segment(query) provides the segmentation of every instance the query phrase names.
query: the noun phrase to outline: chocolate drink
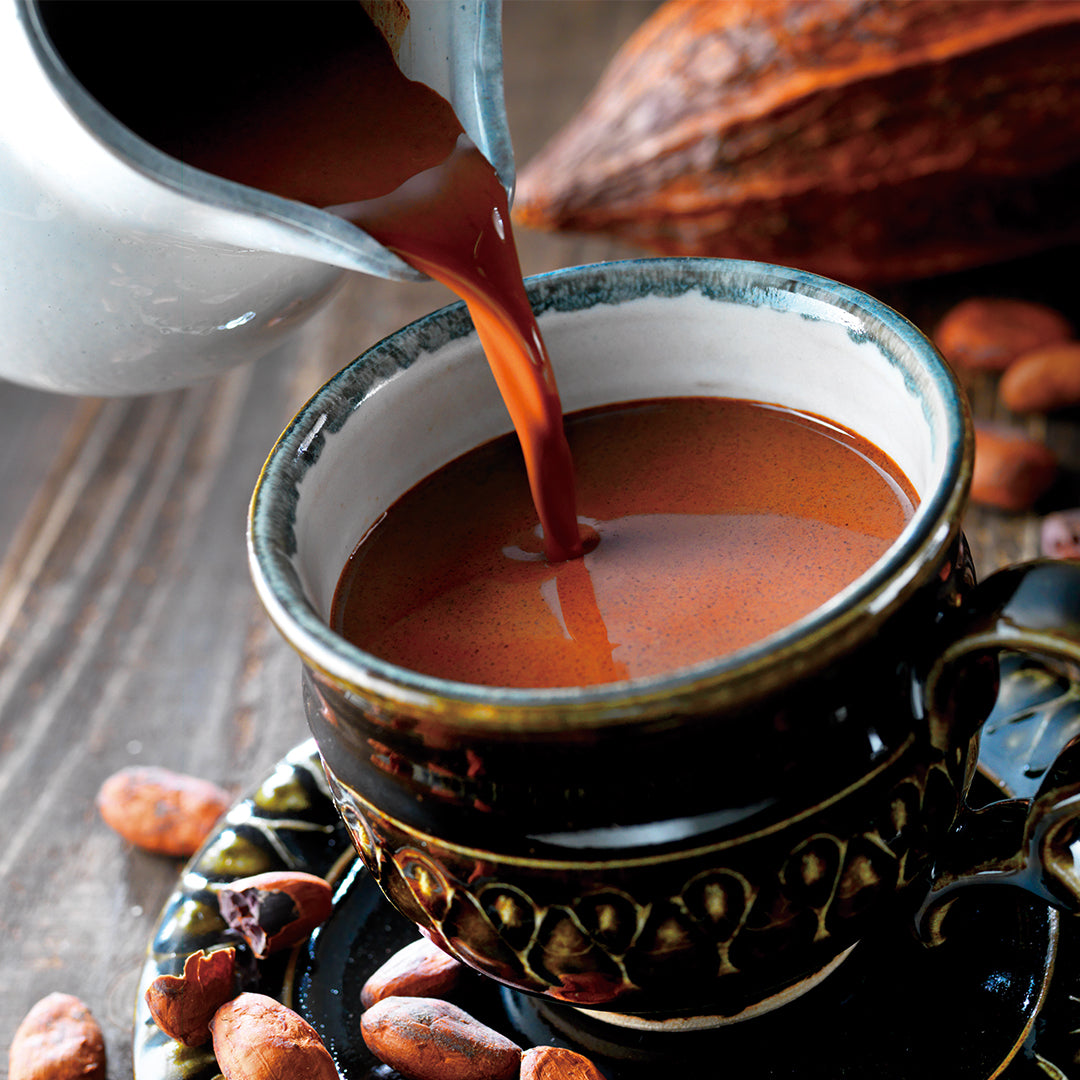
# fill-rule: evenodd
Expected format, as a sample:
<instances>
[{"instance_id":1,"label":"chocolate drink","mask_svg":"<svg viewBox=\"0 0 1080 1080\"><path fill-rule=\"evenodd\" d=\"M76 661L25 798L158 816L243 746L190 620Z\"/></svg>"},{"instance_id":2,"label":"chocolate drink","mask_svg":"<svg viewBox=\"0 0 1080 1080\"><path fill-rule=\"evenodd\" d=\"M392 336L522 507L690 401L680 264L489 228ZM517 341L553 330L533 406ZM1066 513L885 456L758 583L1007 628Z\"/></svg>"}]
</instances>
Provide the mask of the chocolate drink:
<instances>
[{"instance_id":1,"label":"chocolate drink","mask_svg":"<svg viewBox=\"0 0 1080 1080\"><path fill-rule=\"evenodd\" d=\"M648 676L709 659L759 640L819 606L866 570L894 540L914 511L915 496L897 467L870 443L832 424L768 405L714 398L683 398L623 404L569 415L566 427L577 467L579 511L600 542L582 558L553 565L542 556L531 505L520 481L521 459L511 438L496 440L449 464L404 495L359 545L339 581L331 618L332 627L367 651L413 670L465 682L526 687L588 685Z\"/></svg>"}]
</instances>

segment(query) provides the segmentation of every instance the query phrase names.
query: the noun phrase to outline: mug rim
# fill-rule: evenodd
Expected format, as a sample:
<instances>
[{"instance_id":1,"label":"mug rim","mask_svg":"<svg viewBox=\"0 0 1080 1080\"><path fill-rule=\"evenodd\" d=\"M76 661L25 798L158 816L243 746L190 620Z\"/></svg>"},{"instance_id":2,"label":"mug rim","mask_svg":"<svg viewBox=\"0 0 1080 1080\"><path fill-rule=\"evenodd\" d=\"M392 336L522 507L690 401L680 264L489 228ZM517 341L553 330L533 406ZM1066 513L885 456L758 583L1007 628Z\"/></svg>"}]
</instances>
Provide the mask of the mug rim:
<instances>
[{"instance_id":1,"label":"mug rim","mask_svg":"<svg viewBox=\"0 0 1080 1080\"><path fill-rule=\"evenodd\" d=\"M367 370L389 360L400 365L403 349L414 356L474 331L464 303L459 300L424 316L377 342L326 382L302 406L278 438L260 472L249 504L247 535L249 567L257 593L272 622L309 668L364 699L393 702L395 710L457 726L498 724L548 730L730 708L760 696L763 687L790 681L819 670L865 637L938 572L942 557L960 534L960 518L970 484L973 455L972 423L967 399L947 363L925 334L892 308L860 290L810 272L752 261L703 257L663 256L617 260L567 267L527 277L524 281L535 311L571 310L601 302L616 289L620 298L719 289L721 297L798 310L801 304L824 304L841 314L851 336L867 335L885 353L884 343L867 332L868 327L885 329L915 357L946 405L945 466L941 480L925 497L898 538L867 572L821 607L762 640L713 659L644 678L586 687L520 688L472 684L421 674L366 653L330 628L305 595L291 561L296 549L292 532L302 476L317 460L323 439L347 421L355 405L371 391ZM584 290L591 290L591 302L581 303Z\"/></svg>"}]
</instances>

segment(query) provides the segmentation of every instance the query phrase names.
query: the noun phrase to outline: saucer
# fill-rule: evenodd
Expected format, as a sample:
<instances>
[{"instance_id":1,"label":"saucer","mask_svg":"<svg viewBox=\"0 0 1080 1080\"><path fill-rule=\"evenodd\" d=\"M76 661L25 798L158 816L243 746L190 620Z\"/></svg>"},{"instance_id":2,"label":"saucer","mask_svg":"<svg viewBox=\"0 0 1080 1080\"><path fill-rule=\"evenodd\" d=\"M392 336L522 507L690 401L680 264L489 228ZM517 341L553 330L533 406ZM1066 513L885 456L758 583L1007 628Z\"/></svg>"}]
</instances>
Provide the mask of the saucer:
<instances>
[{"instance_id":1,"label":"saucer","mask_svg":"<svg viewBox=\"0 0 1080 1080\"><path fill-rule=\"evenodd\" d=\"M861 944L835 974L800 1000L774 1013L715 1031L668 1034L620 1030L597 1019L507 990L470 973L453 1001L523 1045L570 1045L594 1057L609 1080L632 1080L669 1069L734 1059L744 1080L839 1080L843 1077L942 1080L1063 1080L1080 1047L1080 929L1017 890L1005 888L973 892L958 900L946 918L946 943L929 950L915 943L904 930ZM248 987L277 998L304 1015L322 1035L345 1080L368 1080L375 1064L359 1034L359 988L385 958L418 935L414 927L392 909L358 859L333 804L313 741L306 741L286 756L252 794L235 805L185 868L157 923L139 984L133 1050L134 1080L211 1080L220 1075L211 1048L189 1048L165 1036L151 1020L143 999L146 987L158 974L178 974L188 953L230 941L211 887L270 869L304 870L336 882L335 907L329 920L296 949L257 964ZM979 776L984 799L1011 789Z\"/></svg>"},{"instance_id":2,"label":"saucer","mask_svg":"<svg viewBox=\"0 0 1080 1080\"><path fill-rule=\"evenodd\" d=\"M863 942L826 982L776 1012L719 1029L673 1033L648 1033L617 1027L568 1007L498 988L478 975L452 995L454 1002L521 1045L563 1045L588 1054L609 1080L644 1080L674 1069L689 1069L727 1060L740 1062L739 1078L830 1080L844 1076L904 1080L917 1076L961 1080L1014 1075L999 1070L1027 1041L1048 985L1057 943L1057 920L1040 904L990 889L984 899L953 908L946 921L947 943L927 950L903 930L879 941ZM346 1078L366 1077L376 1064L360 1036L360 990L368 975L392 953L418 936L415 928L390 908L369 874L354 865L339 890L333 915L300 949L282 987L282 998L319 1030Z\"/></svg>"}]
</instances>

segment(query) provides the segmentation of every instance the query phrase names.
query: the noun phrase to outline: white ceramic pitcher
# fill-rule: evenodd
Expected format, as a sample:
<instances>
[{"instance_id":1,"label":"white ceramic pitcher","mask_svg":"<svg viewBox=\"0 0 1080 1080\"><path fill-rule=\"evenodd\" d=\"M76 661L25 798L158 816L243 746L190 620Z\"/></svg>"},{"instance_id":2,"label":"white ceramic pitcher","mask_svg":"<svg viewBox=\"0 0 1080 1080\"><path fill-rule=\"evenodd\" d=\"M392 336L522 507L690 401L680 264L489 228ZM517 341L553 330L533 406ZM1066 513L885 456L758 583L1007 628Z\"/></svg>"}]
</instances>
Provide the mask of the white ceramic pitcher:
<instances>
[{"instance_id":1,"label":"white ceramic pitcher","mask_svg":"<svg viewBox=\"0 0 1080 1080\"><path fill-rule=\"evenodd\" d=\"M0 0L0 369L0 377L42 389L99 395L142 393L182 386L271 352L326 301L349 270L405 281L423 278L366 234L338 216L190 168L155 148L117 120L76 80L47 32L42 0ZM469 136L492 163L509 191L514 167L503 102L500 0L394 0L394 8L408 7L408 23L396 44L397 62L407 76L426 83L450 101ZM215 5L191 1L191 17L210 18Z\"/></svg>"}]
</instances>

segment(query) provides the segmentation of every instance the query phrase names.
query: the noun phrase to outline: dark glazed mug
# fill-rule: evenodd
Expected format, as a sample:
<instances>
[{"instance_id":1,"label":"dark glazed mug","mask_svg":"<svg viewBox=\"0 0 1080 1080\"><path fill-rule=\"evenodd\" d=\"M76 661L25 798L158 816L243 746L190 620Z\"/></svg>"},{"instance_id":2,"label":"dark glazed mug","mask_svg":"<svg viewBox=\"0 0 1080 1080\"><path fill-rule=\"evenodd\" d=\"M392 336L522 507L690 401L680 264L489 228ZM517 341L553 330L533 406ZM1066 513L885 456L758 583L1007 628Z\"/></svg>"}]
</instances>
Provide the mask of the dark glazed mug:
<instances>
[{"instance_id":1,"label":"dark glazed mug","mask_svg":"<svg viewBox=\"0 0 1080 1080\"><path fill-rule=\"evenodd\" d=\"M1080 565L1042 562L1004 572L977 587L961 529L974 447L964 395L931 344L898 314L856 290L798 271L724 260L650 259L563 270L527 282L568 411L611 402L687 394L750 398L824 416L868 437L900 465L921 497L914 519L876 565L821 608L756 645L664 676L582 689L530 690L478 687L419 675L365 654L328 629L327 616L336 580L355 543L399 495L447 461L509 428L467 313L455 304L392 335L327 383L298 414L270 455L252 500L248 542L255 584L271 618L304 660L304 703L337 805L366 864L394 904L447 950L505 985L594 1011L622 1024L666 1027L720 1022L773 1008L812 987L887 920L917 916L931 938L958 889L974 880L1016 883L1056 904L1074 906L1080 896L1069 853L1080 767L1068 750L1035 799L966 811L980 727L995 700L999 651L1032 649L1074 679L1079 664Z\"/></svg>"}]
</instances>

